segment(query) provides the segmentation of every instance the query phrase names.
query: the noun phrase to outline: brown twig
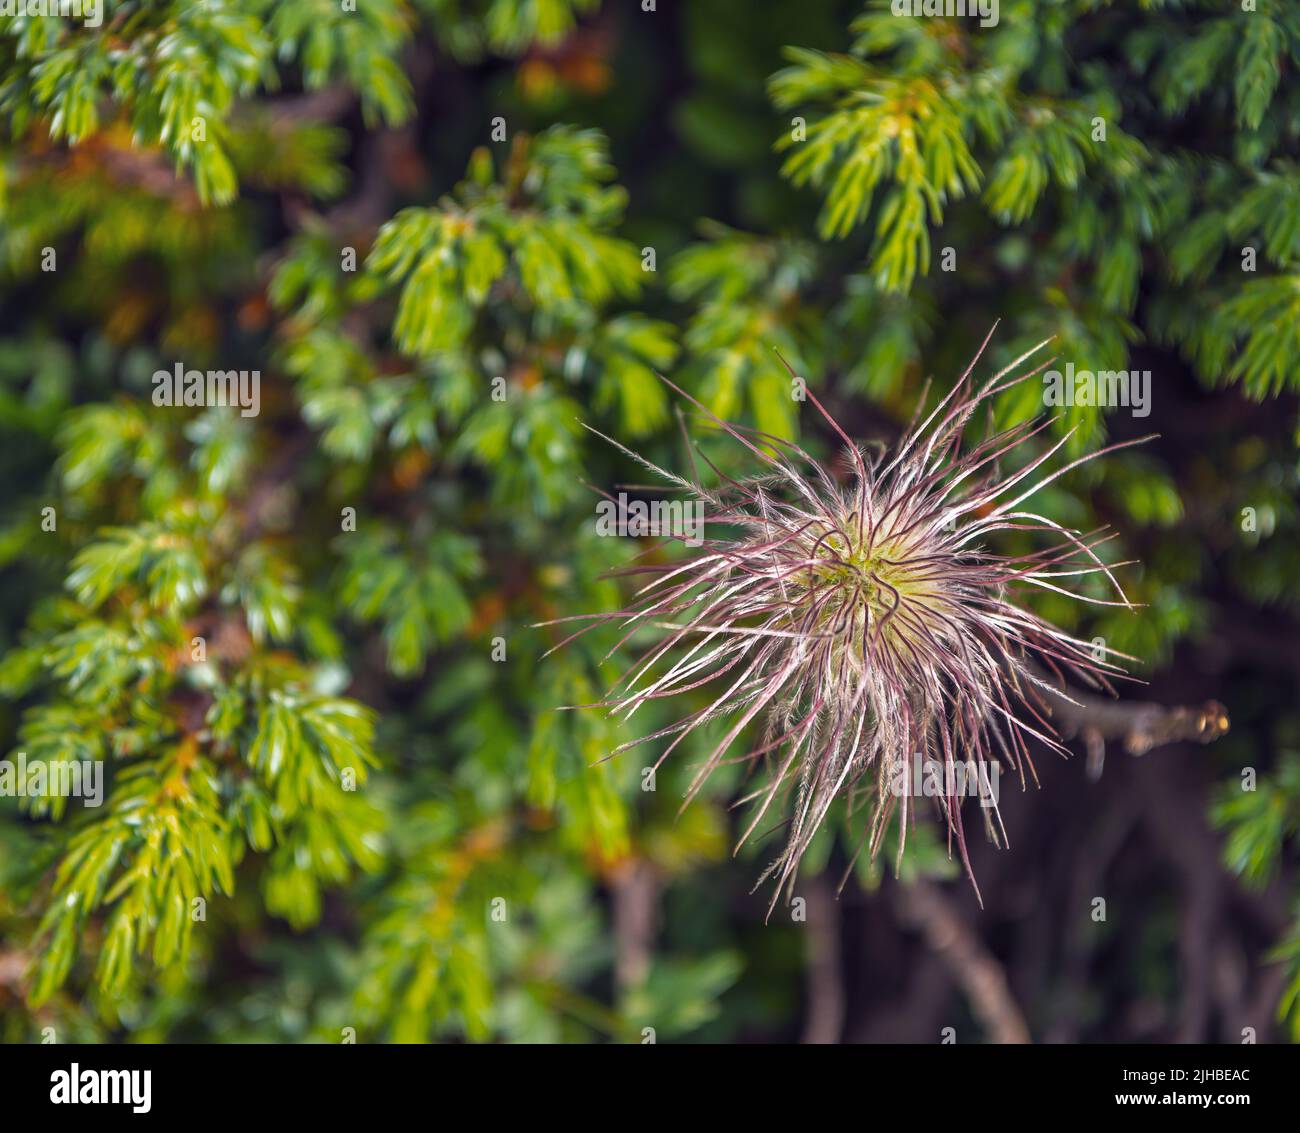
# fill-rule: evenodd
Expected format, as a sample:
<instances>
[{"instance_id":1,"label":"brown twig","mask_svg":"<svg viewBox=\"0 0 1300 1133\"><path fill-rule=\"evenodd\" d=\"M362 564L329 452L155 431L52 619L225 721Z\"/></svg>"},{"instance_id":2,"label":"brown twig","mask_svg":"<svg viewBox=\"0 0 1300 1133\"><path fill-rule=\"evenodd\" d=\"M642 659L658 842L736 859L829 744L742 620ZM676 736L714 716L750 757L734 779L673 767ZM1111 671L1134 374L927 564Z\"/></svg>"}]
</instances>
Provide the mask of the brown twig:
<instances>
[{"instance_id":1,"label":"brown twig","mask_svg":"<svg viewBox=\"0 0 1300 1133\"><path fill-rule=\"evenodd\" d=\"M806 884L807 913L805 966L808 1001L808 1013L801 1042L805 1044L822 1045L838 1043L844 1030L845 1000L841 968L841 926L840 907L830 879L821 873Z\"/></svg>"},{"instance_id":2,"label":"brown twig","mask_svg":"<svg viewBox=\"0 0 1300 1133\"><path fill-rule=\"evenodd\" d=\"M653 866L642 859L633 858L623 863L610 879L613 901L614 932L616 945L615 977L619 988L625 990L639 986L649 973L658 921L658 907L660 880Z\"/></svg>"},{"instance_id":3,"label":"brown twig","mask_svg":"<svg viewBox=\"0 0 1300 1133\"><path fill-rule=\"evenodd\" d=\"M1172 743L1190 741L1208 744L1228 732L1230 722L1226 709L1218 701L1209 700L1198 706L1167 706L1152 702L1108 699L1071 689L1065 690L1035 686L1060 735L1066 740L1079 735L1087 745L1090 761L1099 761L1107 739L1119 739L1129 755L1140 756L1155 748Z\"/></svg>"},{"instance_id":4,"label":"brown twig","mask_svg":"<svg viewBox=\"0 0 1300 1133\"><path fill-rule=\"evenodd\" d=\"M895 902L901 920L919 929L929 945L967 996L977 1018L983 1023L994 1042L1001 1044L1028 1044L1031 1040L1024 1017L1010 990L1004 970L986 949L942 891L930 881L920 878L894 888Z\"/></svg>"}]
</instances>

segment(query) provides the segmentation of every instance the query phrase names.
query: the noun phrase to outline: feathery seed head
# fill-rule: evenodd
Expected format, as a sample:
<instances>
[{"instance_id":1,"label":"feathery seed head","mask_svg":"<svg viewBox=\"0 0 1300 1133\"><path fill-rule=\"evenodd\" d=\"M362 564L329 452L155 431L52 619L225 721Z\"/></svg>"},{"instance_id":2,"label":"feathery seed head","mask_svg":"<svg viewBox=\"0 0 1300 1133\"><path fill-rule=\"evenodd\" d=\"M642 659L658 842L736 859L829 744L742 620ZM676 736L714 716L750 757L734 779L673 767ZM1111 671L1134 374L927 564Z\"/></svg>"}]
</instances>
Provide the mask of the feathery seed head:
<instances>
[{"instance_id":1,"label":"feathery seed head","mask_svg":"<svg viewBox=\"0 0 1300 1133\"><path fill-rule=\"evenodd\" d=\"M971 881L955 765L973 769L987 832L996 842L1006 841L988 786L1003 767L1031 776L1030 738L1062 752L1039 690L1068 678L1108 690L1120 667L1012 600L1027 585L1110 605L1129 605L1109 566L1095 552L1106 535L1066 530L1026 503L1039 489L1100 452L1044 472L1069 435L1003 477L998 462L1051 423L1030 421L990 435L964 452L960 442L972 415L994 395L1037 374L1048 364L1011 376L1043 343L976 388L970 376L985 346L955 385L922 419L924 403L893 452L869 457L853 444L810 392L808 396L846 446L854 472L846 486L793 443L721 421L680 390L706 418L741 444L766 468L761 476L712 488L664 471L611 440L617 448L704 503L711 528L739 531L735 537L706 539L685 561L630 568L649 579L626 609L592 616L570 639L609 621L625 625L624 642L645 625L661 628L665 635L601 703L609 711L629 718L646 702L706 688L708 704L632 744L669 739L660 762L706 722L724 718L731 725L693 776L688 801L729 754L751 721L763 723L762 740L738 759L770 768L766 781L740 801L754 804L742 844L781 798L793 795L786 846L764 875L789 890L801 858L836 798L847 796L850 812L871 805L862 843L875 855L896 813L900 862L914 811L907 792L890 788L920 763L949 771L937 804ZM1048 545L1019 558L987 551L986 540L1008 531L1040 533ZM1101 573L1117 593L1110 602L1073 593L1072 580Z\"/></svg>"}]
</instances>

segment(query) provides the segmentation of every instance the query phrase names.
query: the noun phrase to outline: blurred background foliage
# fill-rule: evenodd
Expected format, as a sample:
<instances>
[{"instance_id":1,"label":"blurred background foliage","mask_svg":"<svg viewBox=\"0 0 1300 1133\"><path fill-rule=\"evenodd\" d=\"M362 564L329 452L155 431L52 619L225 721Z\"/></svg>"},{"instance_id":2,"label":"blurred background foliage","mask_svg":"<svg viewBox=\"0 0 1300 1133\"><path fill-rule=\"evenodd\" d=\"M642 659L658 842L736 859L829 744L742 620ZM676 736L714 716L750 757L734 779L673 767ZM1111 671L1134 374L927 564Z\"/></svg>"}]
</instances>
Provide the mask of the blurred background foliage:
<instances>
[{"instance_id":1,"label":"blurred background foliage","mask_svg":"<svg viewBox=\"0 0 1300 1133\"><path fill-rule=\"evenodd\" d=\"M896 18L886 4L555 0L219 0L106 4L101 28L51 17L0 17L0 573L0 743L32 761L106 759L108 796L99 810L0 798L0 1039L32 1042L49 1026L64 1040L341 1041L617 1041L834 1039L931 1042L948 1025L966 1042L998 1037L952 961L930 950L910 893L936 894L997 966L1037 1040L1272 1040L1296 1035L1300 966L1296 400L1300 371L1300 109L1300 7L1290 2L1002 0L998 21ZM677 468L687 461L664 372L719 414L836 454L792 390L777 350L864 443L895 436L931 375L944 390L997 319L993 364L1048 336L1079 369L1150 369L1151 417L1073 406L1058 416L1072 453L1155 429L1161 440L1081 470L1042 494L1041 510L1079 529L1113 523L1138 616L1037 595L1039 610L1073 631L1144 659L1133 694L1169 704L1222 700L1235 726L1216 746L1110 753L1100 780L1045 754L1041 788L1003 800L1011 849L974 853L986 908L958 883L935 830L919 829L902 874L859 860L836 901L864 816L830 824L804 865L805 918L750 891L771 844L730 851L742 822L734 767L677 815L703 736L646 779L653 743L602 763L612 749L673 719L670 708L630 725L556 707L595 701L643 646L598 633L543 659L561 635L535 622L621 605L632 541L597 537L590 489L638 479L636 468L580 421ZM261 371L261 414L153 406L150 374L175 366ZM742 453L702 432L699 448L726 474L750 471ZM1042 411L1032 383L996 406L1002 424Z\"/></svg>"}]
</instances>

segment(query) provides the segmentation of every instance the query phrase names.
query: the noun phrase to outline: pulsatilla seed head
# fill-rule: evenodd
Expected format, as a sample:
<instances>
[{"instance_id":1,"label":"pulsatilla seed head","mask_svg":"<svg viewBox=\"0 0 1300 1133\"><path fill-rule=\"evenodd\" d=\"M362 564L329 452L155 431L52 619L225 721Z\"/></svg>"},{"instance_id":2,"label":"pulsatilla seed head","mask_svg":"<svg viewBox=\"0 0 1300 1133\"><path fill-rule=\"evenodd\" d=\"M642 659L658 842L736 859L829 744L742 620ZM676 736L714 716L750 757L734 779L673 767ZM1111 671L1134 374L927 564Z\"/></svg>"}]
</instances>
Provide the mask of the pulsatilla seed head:
<instances>
[{"instance_id":1,"label":"pulsatilla seed head","mask_svg":"<svg viewBox=\"0 0 1300 1133\"><path fill-rule=\"evenodd\" d=\"M851 442L811 392L807 395L845 446L853 474L846 485L794 443L719 420L681 389L676 391L756 458L761 474L714 489L657 467L608 437L610 443L704 505L711 536L677 562L641 564L624 573L648 578L625 609L562 620L586 622L560 646L600 624L619 623L627 629L615 650L645 626L664 634L598 706L627 718L649 701L703 692L703 704L673 724L617 749L667 739L659 763L704 724L721 719L730 725L692 777L687 802L720 764L739 761L768 773L737 805L753 804L742 844L781 800L789 827L784 849L763 875L790 892L802 857L836 798L847 797L849 815L870 807L858 847L876 855L892 818L898 815L898 862L916 809L909 791L896 789L922 766L944 770L934 800L973 885L961 809L962 794L979 794L987 834L1000 845L1006 841L991 786L1004 768L1033 776L1030 739L1063 753L1041 690L1074 681L1109 691L1120 666L1015 602L1024 587L1037 587L1101 605L1132 606L1096 548L1112 536L1063 528L1027 503L1040 489L1084 462L1142 441L1125 441L1052 469L1048 463L1069 442L1069 433L1033 456L1024 446L1052 422L1024 421L963 450L962 437L978 408L1003 391L1032 378L1051 362L1017 373L1046 341L976 387L971 376L989 338L964 373L928 413L924 393L916 416L893 450L869 454ZM988 541L1008 532L1037 534L1045 545L1029 554L1008 557L987 550ZM1115 590L1111 600L1071 591L1073 581L1100 573ZM750 725L762 725L758 744L735 754ZM997 471L1006 457L1026 453L1010 474Z\"/></svg>"}]
</instances>

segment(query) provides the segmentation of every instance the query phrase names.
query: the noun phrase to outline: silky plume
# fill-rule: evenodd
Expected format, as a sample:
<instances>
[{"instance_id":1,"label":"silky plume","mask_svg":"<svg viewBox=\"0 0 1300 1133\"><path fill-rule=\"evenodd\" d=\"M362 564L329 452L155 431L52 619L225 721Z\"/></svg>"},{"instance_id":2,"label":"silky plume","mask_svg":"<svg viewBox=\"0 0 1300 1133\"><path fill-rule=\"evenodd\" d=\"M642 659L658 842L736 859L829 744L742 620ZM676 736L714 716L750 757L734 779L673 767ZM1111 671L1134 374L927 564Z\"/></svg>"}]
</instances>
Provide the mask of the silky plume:
<instances>
[{"instance_id":1,"label":"silky plume","mask_svg":"<svg viewBox=\"0 0 1300 1133\"><path fill-rule=\"evenodd\" d=\"M1068 755L1053 726L1042 687L1059 697L1072 681L1114 694L1112 679L1124 676L1114 651L1099 659L1090 646L1016 603L1023 587L1040 588L1090 603L1133 608L1112 571L1096 552L1111 534L1069 530L1026 505L1042 488L1090 460L1152 438L1123 441L1053 468L1050 462L1069 442L1073 429L1010 474L999 473L999 464L1051 426L1050 418L1022 422L963 449L963 437L975 413L995 396L1037 376L1052 360L1022 371L1046 340L976 387L971 377L993 331L963 374L927 414L926 396L894 449L871 452L853 443L810 390L807 395L846 450L851 474L845 484L795 443L721 420L670 381L666 383L754 457L762 472L740 481L717 474L718 488L666 471L600 433L610 444L704 506L709 528L737 534L705 540L680 561L635 565L622 573L646 580L626 608L544 623L583 623L554 649L599 626L615 623L626 629L609 656L648 626L663 636L596 706L626 720L648 703L707 688L706 703L670 725L619 747L611 756L646 742L667 741L655 768L702 725L724 719L730 726L692 776L686 804L723 762L741 762L768 772L736 805L753 804L737 850L767 817L783 812L789 828L784 849L759 880L776 879L773 907L782 890L791 895L800 861L837 798L847 797L850 815L870 807L857 852L878 853L891 820L898 812L897 862L901 864L917 803L888 785L912 774L914 761L937 761L949 785L956 762L979 768L978 783L1009 767L1024 787L1034 775L1030 741ZM947 830L949 854L957 853L975 890L959 793L949 788L934 801ZM1024 556L1001 556L985 548L1007 532L1036 532L1046 545ZM995 800L982 799L985 832L999 847L1008 841ZM1099 598L1070 589L1078 580L1102 574L1115 597ZM761 728L757 745L733 754L751 724Z\"/></svg>"}]
</instances>

